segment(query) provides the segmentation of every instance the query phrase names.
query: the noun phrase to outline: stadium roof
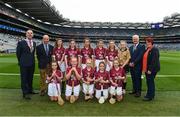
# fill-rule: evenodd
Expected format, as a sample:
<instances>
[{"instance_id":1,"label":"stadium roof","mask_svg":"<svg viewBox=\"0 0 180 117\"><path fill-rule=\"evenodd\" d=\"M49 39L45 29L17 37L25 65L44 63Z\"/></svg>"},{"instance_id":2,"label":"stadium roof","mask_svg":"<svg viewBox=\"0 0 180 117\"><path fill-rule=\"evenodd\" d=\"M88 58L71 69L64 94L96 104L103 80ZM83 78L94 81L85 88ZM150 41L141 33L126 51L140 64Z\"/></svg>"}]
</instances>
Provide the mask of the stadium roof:
<instances>
[{"instance_id":1,"label":"stadium roof","mask_svg":"<svg viewBox=\"0 0 180 117\"><path fill-rule=\"evenodd\" d=\"M101 28L128 29L143 29L160 28L179 27L180 27L180 15L179 13L175 13L170 16L166 16L162 22L153 23L133 23L129 22L125 23L119 22L83 22L71 21L68 19L63 18L61 14L59 12L55 7L55 6L50 4L52 3L48 0L0 0L0 1L4 2L6 6L12 7L16 9L16 11L21 12L27 16L29 16L34 19L38 21L38 22L42 22L48 24L53 24L59 26L65 27L84 28Z\"/></svg>"},{"instance_id":2,"label":"stadium roof","mask_svg":"<svg viewBox=\"0 0 180 117\"><path fill-rule=\"evenodd\" d=\"M51 6L51 2L48 0L0 0L3 1L7 5L11 7L11 6L17 10L18 12L22 12L26 14L24 15L30 16L34 18L39 21L43 21L43 22L55 24L64 22L66 21L59 12L52 4Z\"/></svg>"},{"instance_id":3,"label":"stadium roof","mask_svg":"<svg viewBox=\"0 0 180 117\"><path fill-rule=\"evenodd\" d=\"M163 21L165 29L167 27L179 27L180 25L180 14L179 13L176 13L172 14L169 18L169 16L164 17L164 21Z\"/></svg>"}]
</instances>

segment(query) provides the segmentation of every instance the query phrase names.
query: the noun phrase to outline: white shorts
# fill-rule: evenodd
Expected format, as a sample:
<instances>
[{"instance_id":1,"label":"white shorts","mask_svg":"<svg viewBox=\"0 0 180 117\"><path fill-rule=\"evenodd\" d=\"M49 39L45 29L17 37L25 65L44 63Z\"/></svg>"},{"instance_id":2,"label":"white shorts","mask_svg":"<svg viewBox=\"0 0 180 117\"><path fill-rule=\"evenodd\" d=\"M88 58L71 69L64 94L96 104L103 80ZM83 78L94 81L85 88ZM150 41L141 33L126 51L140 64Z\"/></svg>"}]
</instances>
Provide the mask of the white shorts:
<instances>
[{"instance_id":1,"label":"white shorts","mask_svg":"<svg viewBox=\"0 0 180 117\"><path fill-rule=\"evenodd\" d=\"M59 93L59 95L61 95L61 91L60 84L58 82L57 84L53 83L49 83L48 86L48 95L51 96L58 96L58 91ZM57 90L57 88L58 88L58 89Z\"/></svg>"},{"instance_id":2,"label":"white shorts","mask_svg":"<svg viewBox=\"0 0 180 117\"><path fill-rule=\"evenodd\" d=\"M61 71L63 72L67 71L66 70L65 62L62 62L60 65L59 61L58 64L60 68Z\"/></svg>"},{"instance_id":3,"label":"white shorts","mask_svg":"<svg viewBox=\"0 0 180 117\"><path fill-rule=\"evenodd\" d=\"M99 64L100 62L104 62L104 60L100 60L96 59L95 62L96 71L100 70L99 69Z\"/></svg>"},{"instance_id":4,"label":"white shorts","mask_svg":"<svg viewBox=\"0 0 180 117\"><path fill-rule=\"evenodd\" d=\"M108 63L106 66L106 71L110 71L112 67L113 63L114 62L109 61L111 66L111 68Z\"/></svg>"},{"instance_id":5,"label":"white shorts","mask_svg":"<svg viewBox=\"0 0 180 117\"><path fill-rule=\"evenodd\" d=\"M89 88L87 84L83 83L83 93L86 94L87 94L87 93L89 89L89 93L91 96L94 92L94 84L89 85Z\"/></svg>"},{"instance_id":6,"label":"white shorts","mask_svg":"<svg viewBox=\"0 0 180 117\"><path fill-rule=\"evenodd\" d=\"M81 68L83 69L86 68L86 64L81 64Z\"/></svg>"},{"instance_id":7,"label":"white shorts","mask_svg":"<svg viewBox=\"0 0 180 117\"><path fill-rule=\"evenodd\" d=\"M71 96L72 92L72 87L68 85L66 85L66 89L65 94L67 96ZM76 85L78 86L75 86L73 92L74 90L74 96L79 96L80 90L80 85Z\"/></svg>"},{"instance_id":8,"label":"white shorts","mask_svg":"<svg viewBox=\"0 0 180 117\"><path fill-rule=\"evenodd\" d=\"M112 95L116 95L121 96L123 94L122 91L122 87L117 87L117 88L116 90L114 86L111 86L110 89L110 94Z\"/></svg>"},{"instance_id":9,"label":"white shorts","mask_svg":"<svg viewBox=\"0 0 180 117\"><path fill-rule=\"evenodd\" d=\"M108 97L108 89L104 89L102 90L103 92L103 96L106 100ZM97 90L96 88L96 92L95 96L98 100L101 96L101 90Z\"/></svg>"}]
</instances>

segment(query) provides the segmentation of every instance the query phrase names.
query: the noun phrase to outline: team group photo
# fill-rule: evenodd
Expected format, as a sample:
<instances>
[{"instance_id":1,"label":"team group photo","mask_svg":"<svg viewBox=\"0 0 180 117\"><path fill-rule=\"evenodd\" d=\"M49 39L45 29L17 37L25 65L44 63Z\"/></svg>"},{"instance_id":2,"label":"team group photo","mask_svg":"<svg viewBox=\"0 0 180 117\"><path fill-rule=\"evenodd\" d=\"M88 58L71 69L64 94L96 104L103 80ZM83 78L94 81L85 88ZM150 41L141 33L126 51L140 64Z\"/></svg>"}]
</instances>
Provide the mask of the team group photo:
<instances>
[{"instance_id":1,"label":"team group photo","mask_svg":"<svg viewBox=\"0 0 180 117\"><path fill-rule=\"evenodd\" d=\"M81 0L73 1L69 0L56 1L58 0L17 0L13 1L9 0L0 0L0 93L0 116L179 116L180 95L179 88L180 76L179 72L180 66L180 16L177 5L179 1L168 1L164 2L164 7L169 6L173 6L168 17L168 10L164 10L160 16L158 6L163 1L159 0L155 6L154 0L147 3L154 6L154 16L149 17L150 12L147 8L145 12L141 8L136 8L137 3L146 4L145 1L139 0L132 2L134 8L137 16L131 15L128 11L124 11L127 15L123 17L116 17L118 9L122 16L125 5L130 5L128 1L112 1L106 0L103 2L93 0L85 2ZM70 17L71 19L64 18L60 13ZM92 10L90 12L87 5L92 6ZM147 13L142 17L138 17L143 13ZM111 6L108 10L106 6ZM158 15L155 15L156 10Z\"/></svg>"}]
</instances>

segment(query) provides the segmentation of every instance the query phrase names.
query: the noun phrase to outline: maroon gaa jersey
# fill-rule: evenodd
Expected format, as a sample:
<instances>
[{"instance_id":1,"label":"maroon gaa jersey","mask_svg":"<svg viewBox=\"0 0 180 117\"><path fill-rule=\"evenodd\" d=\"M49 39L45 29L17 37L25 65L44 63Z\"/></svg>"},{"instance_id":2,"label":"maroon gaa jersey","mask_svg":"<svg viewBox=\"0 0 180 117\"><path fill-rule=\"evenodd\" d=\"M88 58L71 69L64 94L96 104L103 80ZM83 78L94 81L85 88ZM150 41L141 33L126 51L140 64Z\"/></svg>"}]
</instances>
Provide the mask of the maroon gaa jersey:
<instances>
[{"instance_id":1,"label":"maroon gaa jersey","mask_svg":"<svg viewBox=\"0 0 180 117\"><path fill-rule=\"evenodd\" d=\"M86 82L88 80L86 78L89 76L92 80L94 78L94 74L95 70L91 67L91 69L89 71L87 68L87 67L83 69L82 72L83 78ZM95 81L91 81L90 84L93 84L94 82Z\"/></svg>"},{"instance_id":2,"label":"maroon gaa jersey","mask_svg":"<svg viewBox=\"0 0 180 117\"><path fill-rule=\"evenodd\" d=\"M57 61L61 61L62 58L65 53L65 48L61 47L61 48L56 47L58 48L54 48L53 51L53 55L55 55L56 62Z\"/></svg>"},{"instance_id":3,"label":"maroon gaa jersey","mask_svg":"<svg viewBox=\"0 0 180 117\"><path fill-rule=\"evenodd\" d=\"M114 81L112 82L116 82L118 85L118 87L122 87L123 83L123 80L116 80L116 77L120 76L123 77L125 76L125 70L122 68L120 66L118 70L117 70L113 67L110 71L110 79ZM111 86L115 86L112 84L111 82Z\"/></svg>"},{"instance_id":4,"label":"maroon gaa jersey","mask_svg":"<svg viewBox=\"0 0 180 117\"><path fill-rule=\"evenodd\" d=\"M66 57L67 55L68 65L72 57L77 57L78 59L79 53L79 49L76 48L76 49L67 48L65 53Z\"/></svg>"},{"instance_id":5,"label":"maroon gaa jersey","mask_svg":"<svg viewBox=\"0 0 180 117\"><path fill-rule=\"evenodd\" d=\"M80 54L82 57L82 64L86 64L86 61L89 57L90 58L92 59L92 55L94 55L93 49L92 48L88 48L88 49L84 47L84 48L81 49Z\"/></svg>"},{"instance_id":6,"label":"maroon gaa jersey","mask_svg":"<svg viewBox=\"0 0 180 117\"><path fill-rule=\"evenodd\" d=\"M101 72L99 71L95 73L95 79L100 79L98 78L103 77L103 80L109 80L109 73L107 71ZM102 84L99 82L98 81L95 85L95 87L97 90L101 90L101 85L103 85L103 89L108 89L109 87L109 83L106 83Z\"/></svg>"},{"instance_id":7,"label":"maroon gaa jersey","mask_svg":"<svg viewBox=\"0 0 180 117\"><path fill-rule=\"evenodd\" d=\"M102 60L105 59L106 55L106 49L104 48L101 49L97 47L97 48L94 49L94 54L96 59Z\"/></svg>"},{"instance_id":8,"label":"maroon gaa jersey","mask_svg":"<svg viewBox=\"0 0 180 117\"><path fill-rule=\"evenodd\" d=\"M76 86L80 84L80 82L77 78L75 74L71 74L70 79L69 78L66 82L67 85L72 86L72 82L74 81L74 86ZM81 75L81 68L77 67L76 68L77 72ZM68 74L72 67L68 67L66 71L66 74Z\"/></svg>"},{"instance_id":9,"label":"maroon gaa jersey","mask_svg":"<svg viewBox=\"0 0 180 117\"><path fill-rule=\"evenodd\" d=\"M114 61L115 57L117 57L118 53L118 51L116 49L112 51L109 49L108 48L106 52L106 56L107 56L109 61Z\"/></svg>"},{"instance_id":10,"label":"maroon gaa jersey","mask_svg":"<svg viewBox=\"0 0 180 117\"><path fill-rule=\"evenodd\" d=\"M60 83L59 79L58 78L54 76L50 81L51 82L55 82ZM56 72L55 72L58 77L62 77L62 72L60 70L56 70Z\"/></svg>"}]
</instances>

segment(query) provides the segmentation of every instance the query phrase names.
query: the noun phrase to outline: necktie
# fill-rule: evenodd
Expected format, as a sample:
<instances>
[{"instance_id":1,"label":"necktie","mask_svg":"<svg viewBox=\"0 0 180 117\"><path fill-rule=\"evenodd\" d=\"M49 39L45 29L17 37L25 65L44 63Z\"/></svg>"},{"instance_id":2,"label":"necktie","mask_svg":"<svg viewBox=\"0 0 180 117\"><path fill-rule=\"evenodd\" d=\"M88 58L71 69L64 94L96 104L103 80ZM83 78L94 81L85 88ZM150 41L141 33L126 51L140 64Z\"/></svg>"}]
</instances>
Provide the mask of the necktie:
<instances>
[{"instance_id":1,"label":"necktie","mask_svg":"<svg viewBox=\"0 0 180 117\"><path fill-rule=\"evenodd\" d=\"M32 48L32 44L30 39L29 41L29 45L30 49Z\"/></svg>"},{"instance_id":2,"label":"necktie","mask_svg":"<svg viewBox=\"0 0 180 117\"><path fill-rule=\"evenodd\" d=\"M48 48L48 44L45 44L45 48L46 54L47 56L49 51Z\"/></svg>"},{"instance_id":3,"label":"necktie","mask_svg":"<svg viewBox=\"0 0 180 117\"><path fill-rule=\"evenodd\" d=\"M31 40L29 40L29 45L31 53L32 52L33 48Z\"/></svg>"},{"instance_id":4,"label":"necktie","mask_svg":"<svg viewBox=\"0 0 180 117\"><path fill-rule=\"evenodd\" d=\"M136 49L136 45L134 45L133 48L133 53Z\"/></svg>"}]
</instances>

